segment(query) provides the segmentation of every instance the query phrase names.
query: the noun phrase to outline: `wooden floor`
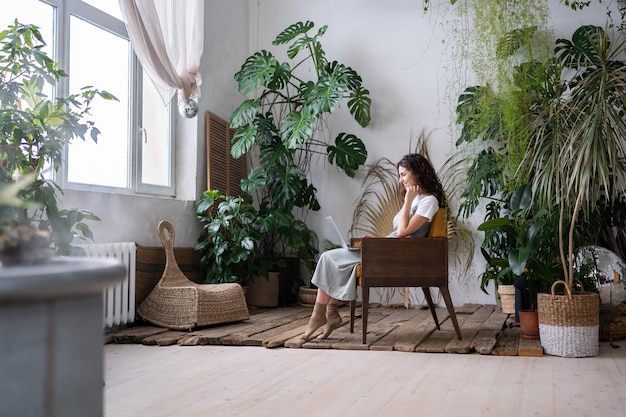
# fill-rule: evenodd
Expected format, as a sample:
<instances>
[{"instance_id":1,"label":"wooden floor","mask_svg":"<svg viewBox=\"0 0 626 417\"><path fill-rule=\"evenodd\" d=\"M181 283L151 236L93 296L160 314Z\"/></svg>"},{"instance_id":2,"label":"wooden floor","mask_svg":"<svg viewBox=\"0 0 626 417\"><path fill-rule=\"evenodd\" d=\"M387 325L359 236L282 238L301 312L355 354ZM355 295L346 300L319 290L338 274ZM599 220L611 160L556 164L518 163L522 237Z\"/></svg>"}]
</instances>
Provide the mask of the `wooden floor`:
<instances>
[{"instance_id":1,"label":"wooden floor","mask_svg":"<svg viewBox=\"0 0 626 417\"><path fill-rule=\"evenodd\" d=\"M372 306L369 313L367 343L362 344L362 331L359 308L354 333L349 333L349 308L345 306L339 309L345 323L326 340L316 339L305 343L301 338L311 313L311 307L295 306L272 309L252 308L250 320L237 323L205 327L191 332L169 330L148 325L141 325L107 334L107 343L124 344L138 344L158 346L177 345L185 346L202 345L222 345L323 349L387 351L434 353L454 353L458 354L477 353L487 355L514 356L542 356L543 350L539 341L520 339L519 327L512 324L511 318L494 305L467 304L456 308L457 319L461 328L462 340L458 341L446 309L438 308L437 313L440 323L440 330L436 329L430 310L420 308L412 309Z\"/></svg>"},{"instance_id":2,"label":"wooden floor","mask_svg":"<svg viewBox=\"0 0 626 417\"><path fill-rule=\"evenodd\" d=\"M105 368L104 405L106 417L333 417L459 417L621 417L626 415L626 346L614 349L602 341L598 357L577 359L548 356L530 357L471 354L437 354L360 350L268 348L217 345L197 346L148 346L140 344L109 344L105 346Z\"/></svg>"}]
</instances>

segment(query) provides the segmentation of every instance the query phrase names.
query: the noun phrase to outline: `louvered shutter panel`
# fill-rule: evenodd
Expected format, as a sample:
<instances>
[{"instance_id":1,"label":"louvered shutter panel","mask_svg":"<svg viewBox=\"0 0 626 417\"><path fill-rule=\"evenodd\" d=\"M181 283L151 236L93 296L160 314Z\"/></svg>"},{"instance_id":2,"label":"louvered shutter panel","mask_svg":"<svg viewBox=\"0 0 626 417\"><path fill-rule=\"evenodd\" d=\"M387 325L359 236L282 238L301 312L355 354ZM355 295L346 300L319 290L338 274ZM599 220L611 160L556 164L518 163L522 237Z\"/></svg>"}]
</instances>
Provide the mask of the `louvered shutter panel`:
<instances>
[{"instance_id":1,"label":"louvered shutter panel","mask_svg":"<svg viewBox=\"0 0 626 417\"><path fill-rule=\"evenodd\" d=\"M233 159L230 152L231 146L231 141L236 129L231 129L228 122L212 113L207 111L205 120L207 157L207 189L216 189L227 195L238 196L244 193L240 187L240 179L247 177L247 165L245 155L238 159Z\"/></svg>"}]
</instances>

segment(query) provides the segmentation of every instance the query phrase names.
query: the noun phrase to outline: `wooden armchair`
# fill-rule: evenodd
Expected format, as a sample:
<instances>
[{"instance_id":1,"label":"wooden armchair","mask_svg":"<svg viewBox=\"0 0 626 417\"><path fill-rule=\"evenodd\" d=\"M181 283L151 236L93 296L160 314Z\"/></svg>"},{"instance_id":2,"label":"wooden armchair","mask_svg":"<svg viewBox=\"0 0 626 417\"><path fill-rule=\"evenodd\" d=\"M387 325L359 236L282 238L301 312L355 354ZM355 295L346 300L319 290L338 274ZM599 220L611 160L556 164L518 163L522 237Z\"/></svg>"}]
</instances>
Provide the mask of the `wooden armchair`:
<instances>
[{"instance_id":1,"label":"wooden armchair","mask_svg":"<svg viewBox=\"0 0 626 417\"><path fill-rule=\"evenodd\" d=\"M430 291L430 287L438 287L441 293L456 332L457 338L461 341L461 334L448 288L448 246L446 210L441 207L433 218L428 236L423 238L365 238L361 240L361 264L357 266L357 285L362 286L362 320L363 344L366 344L370 287L421 287L433 317L437 329L441 330ZM356 299L350 302L350 331L354 333L354 324L356 304Z\"/></svg>"}]
</instances>

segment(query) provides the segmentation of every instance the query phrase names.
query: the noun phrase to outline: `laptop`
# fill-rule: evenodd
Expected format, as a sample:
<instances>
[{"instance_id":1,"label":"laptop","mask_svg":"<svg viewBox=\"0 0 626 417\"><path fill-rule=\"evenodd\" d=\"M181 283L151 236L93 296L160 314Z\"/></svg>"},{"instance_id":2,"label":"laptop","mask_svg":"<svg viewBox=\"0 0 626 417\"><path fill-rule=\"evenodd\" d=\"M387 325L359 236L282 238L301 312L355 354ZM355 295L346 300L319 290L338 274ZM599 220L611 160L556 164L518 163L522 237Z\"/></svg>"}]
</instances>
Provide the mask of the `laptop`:
<instances>
[{"instance_id":1,"label":"laptop","mask_svg":"<svg viewBox=\"0 0 626 417\"><path fill-rule=\"evenodd\" d=\"M359 251L360 247L353 246L349 246L346 242L335 223L332 217L333 216L327 216L326 219L334 234L336 238L339 242L343 248L352 251Z\"/></svg>"}]
</instances>

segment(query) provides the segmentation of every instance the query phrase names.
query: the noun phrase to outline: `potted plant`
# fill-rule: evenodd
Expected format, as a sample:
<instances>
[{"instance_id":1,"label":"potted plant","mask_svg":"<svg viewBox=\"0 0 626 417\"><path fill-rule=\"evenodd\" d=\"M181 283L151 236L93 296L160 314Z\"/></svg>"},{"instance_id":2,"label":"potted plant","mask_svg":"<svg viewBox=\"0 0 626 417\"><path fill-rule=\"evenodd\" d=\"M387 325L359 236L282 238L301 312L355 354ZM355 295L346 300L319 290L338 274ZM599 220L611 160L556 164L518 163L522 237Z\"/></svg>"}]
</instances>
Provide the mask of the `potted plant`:
<instances>
[{"instance_id":1,"label":"potted plant","mask_svg":"<svg viewBox=\"0 0 626 417\"><path fill-rule=\"evenodd\" d=\"M65 255L75 253L76 249L72 244L74 238L93 239L92 234L85 220L99 220L94 214L84 210L68 207L63 209L57 205L62 191L52 178L54 172L61 164L64 146L76 138L97 140L99 131L89 119L90 104L94 98L115 99L111 94L91 88L83 88L80 93L54 99L48 98L46 91L57 84L66 74L43 50L45 43L37 27L16 22L0 34L0 186L10 187L23 178L30 179L20 185L17 195L19 199L33 204L16 204L0 207L0 216L2 227L0 238L11 252L11 259L16 262L44 260L52 254ZM38 242L34 248L31 239L23 239L26 234Z\"/></svg>"},{"instance_id":2,"label":"potted plant","mask_svg":"<svg viewBox=\"0 0 626 417\"><path fill-rule=\"evenodd\" d=\"M206 190L194 205L196 216L204 230L199 238L195 250L199 252L204 281L208 283L222 283L237 282L246 287L255 276L261 272L261 266L257 258L258 252L258 242L261 238L261 232L257 226L258 212L252 204L251 196L245 195L236 197L223 195L217 190Z\"/></svg>"},{"instance_id":3,"label":"potted plant","mask_svg":"<svg viewBox=\"0 0 626 417\"><path fill-rule=\"evenodd\" d=\"M497 231L504 237L507 244L505 251L506 257L489 259L490 265L501 269L496 278L510 274L515 278L512 282L519 291L515 306L516 319L522 327L522 336L527 338L529 331L523 331L526 327L523 322L524 315L518 312L529 311L536 315L537 311L537 294L541 291L546 291L555 280L551 266L555 264L556 259L550 251L550 235L545 233L548 209L542 209L534 214L532 210L532 190L529 184L517 188L512 194L507 204L507 212L505 216L488 220L478 226L478 230L487 233ZM538 337L538 327L535 332Z\"/></svg>"},{"instance_id":4,"label":"potted plant","mask_svg":"<svg viewBox=\"0 0 626 417\"><path fill-rule=\"evenodd\" d=\"M239 91L243 96L255 95L243 101L230 117L230 126L236 129L231 150L233 157L238 158L255 149L258 154L258 165L251 169L247 179L242 180L242 189L254 195L265 218L275 216L280 219L280 224L272 234L265 235L266 241L263 246L278 257L297 257L311 272L315 266L315 257L318 252L316 235L303 223L307 210L320 210L315 187L310 181L309 172L310 164L315 156L326 155L328 162L336 166L352 178L356 170L366 162L367 152L364 144L355 134L339 133L333 142L324 137L324 120L346 101L349 112L363 128L370 123L370 104L369 91L363 87L361 77L351 68L335 61L329 61L320 41L327 28L323 26L313 35L309 34L315 24L309 21L292 24L279 34L273 42L274 45L287 45L288 61L280 62L270 51L262 50L248 57L235 76ZM296 295L298 287L297 283L291 287Z\"/></svg>"}]
</instances>

